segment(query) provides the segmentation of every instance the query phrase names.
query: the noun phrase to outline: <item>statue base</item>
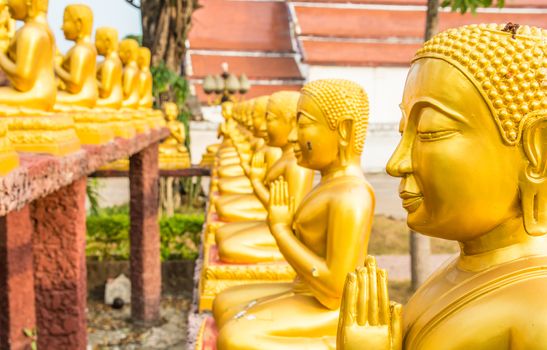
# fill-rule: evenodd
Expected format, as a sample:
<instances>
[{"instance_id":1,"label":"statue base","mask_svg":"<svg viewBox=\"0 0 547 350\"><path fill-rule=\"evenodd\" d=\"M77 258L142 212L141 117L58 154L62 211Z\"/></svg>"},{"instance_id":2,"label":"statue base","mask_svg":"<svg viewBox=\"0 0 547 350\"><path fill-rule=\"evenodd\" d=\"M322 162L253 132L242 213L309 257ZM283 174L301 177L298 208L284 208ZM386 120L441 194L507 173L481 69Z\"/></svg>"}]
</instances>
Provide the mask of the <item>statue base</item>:
<instances>
[{"instance_id":1,"label":"statue base","mask_svg":"<svg viewBox=\"0 0 547 350\"><path fill-rule=\"evenodd\" d=\"M163 170L170 170L185 169L191 166L190 158L188 154L165 155L159 154L159 168Z\"/></svg>"},{"instance_id":2,"label":"statue base","mask_svg":"<svg viewBox=\"0 0 547 350\"><path fill-rule=\"evenodd\" d=\"M114 138L114 131L110 124L110 120L109 116L95 111L88 112L77 112L73 114L76 132L82 144L87 145L102 145L111 142Z\"/></svg>"},{"instance_id":3,"label":"statue base","mask_svg":"<svg viewBox=\"0 0 547 350\"><path fill-rule=\"evenodd\" d=\"M133 122L130 115L124 112L118 111L112 113L110 117L110 125L114 133L115 137L118 137L126 139L130 139L136 137L136 130Z\"/></svg>"},{"instance_id":4,"label":"statue base","mask_svg":"<svg viewBox=\"0 0 547 350\"><path fill-rule=\"evenodd\" d=\"M80 143L74 127L74 122L71 116L64 114L53 114L45 113L42 115L26 115L5 117L8 123L9 132L8 137L16 151L23 152L44 153L59 156L66 155L80 150Z\"/></svg>"},{"instance_id":5,"label":"statue base","mask_svg":"<svg viewBox=\"0 0 547 350\"><path fill-rule=\"evenodd\" d=\"M214 320L214 318L209 316L205 318L202 322L200 326L195 345L195 350L217 350L216 343L218 335L218 329Z\"/></svg>"},{"instance_id":6,"label":"statue base","mask_svg":"<svg viewBox=\"0 0 547 350\"><path fill-rule=\"evenodd\" d=\"M19 158L13 147L10 142L7 133L7 124L4 120L0 120L0 176L5 176L15 168L19 166Z\"/></svg>"},{"instance_id":7,"label":"statue base","mask_svg":"<svg viewBox=\"0 0 547 350\"><path fill-rule=\"evenodd\" d=\"M150 132L150 126L146 116L146 113L141 111L136 110L129 113L131 113L131 119L135 128L135 129L138 134L142 134Z\"/></svg>"}]
</instances>

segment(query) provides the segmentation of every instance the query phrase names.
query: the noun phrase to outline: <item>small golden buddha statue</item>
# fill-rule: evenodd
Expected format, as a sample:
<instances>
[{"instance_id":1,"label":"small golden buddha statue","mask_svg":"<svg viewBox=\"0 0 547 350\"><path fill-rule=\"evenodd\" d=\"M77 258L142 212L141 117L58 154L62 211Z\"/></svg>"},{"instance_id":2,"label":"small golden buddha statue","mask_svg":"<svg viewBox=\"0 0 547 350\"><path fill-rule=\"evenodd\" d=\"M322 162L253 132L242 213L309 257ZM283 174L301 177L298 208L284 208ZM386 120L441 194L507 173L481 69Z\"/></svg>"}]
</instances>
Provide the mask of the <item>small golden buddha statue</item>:
<instances>
[{"instance_id":1,"label":"small golden buddha statue","mask_svg":"<svg viewBox=\"0 0 547 350\"><path fill-rule=\"evenodd\" d=\"M305 85L298 103L297 124L289 136L298 164L321 172L321 181L302 201L297 209L289 193L288 184L283 177L276 180L269 186L269 226L282 254L297 273L297 277L293 283L277 284L254 284L230 288L219 294L214 302L213 310L216 323L219 329L218 349L334 349L339 310L344 284L344 276L364 262L374 209L374 195L371 187L365 179L360 164L360 157L363 147L368 119L368 104L366 95L360 85L344 80L320 80ZM277 116L278 123L284 116Z\"/></svg>"},{"instance_id":2,"label":"small golden buddha statue","mask_svg":"<svg viewBox=\"0 0 547 350\"><path fill-rule=\"evenodd\" d=\"M78 107L91 108L95 107L98 96L97 82L95 77L97 52L94 46L91 42L91 38L93 23L93 14L90 8L85 5L68 5L65 9L63 19L63 31L66 39L70 41L74 41L75 45L70 49L59 64L55 64L55 72L61 81L64 88L57 93L56 105L59 105L59 109L63 109L74 107Z\"/></svg>"},{"instance_id":3,"label":"small golden buddha statue","mask_svg":"<svg viewBox=\"0 0 547 350\"><path fill-rule=\"evenodd\" d=\"M95 46L99 55L103 56L104 60L97 65L96 77L99 96L96 106L100 108L100 112L107 116L110 121L111 126L115 136L128 139L134 137L136 133L130 114L120 111L124 97L122 83L123 65L118 53L119 47L118 32L115 28L109 27L101 27L96 29L95 38Z\"/></svg>"},{"instance_id":4,"label":"small golden buddha statue","mask_svg":"<svg viewBox=\"0 0 547 350\"><path fill-rule=\"evenodd\" d=\"M5 3L0 3L0 52L6 52L8 48L10 41L14 36L15 32L15 20L11 16L9 11L9 7L7 6L7 2L3 2Z\"/></svg>"},{"instance_id":5,"label":"small golden buddha statue","mask_svg":"<svg viewBox=\"0 0 547 350\"><path fill-rule=\"evenodd\" d=\"M546 42L547 31L529 26L488 24L464 26L440 33L424 44L413 59L403 94L401 128L402 140L386 167L389 174L401 178L400 192L410 228L429 236L458 241L461 249L460 255L436 271L417 291L404 308L401 319L400 306L387 310L389 301L386 293L371 293L371 287L378 290L387 288L385 279L359 280L359 274L371 274L367 266L348 278L338 337L339 349L544 349L547 344L547 303L544 293L547 288L547 140ZM384 305L367 314L376 322L367 322L362 308L368 305Z\"/></svg>"},{"instance_id":6,"label":"small golden buddha statue","mask_svg":"<svg viewBox=\"0 0 547 350\"><path fill-rule=\"evenodd\" d=\"M267 118L262 125L255 125L261 132L257 134L268 140L268 148L253 155L252 167L250 175L255 195L261 205L267 206L270 199L269 190L270 185L280 177L286 179L288 186L288 194L294 201L294 205L298 206L302 200L312 187L313 179L313 171L298 165L294 150L294 144L289 142L289 134L295 125L296 121L297 104L300 96L299 92L281 91L271 95L267 107ZM252 226L245 224L227 224L218 228L215 238L218 246L219 256L222 261L233 263L259 263L283 260L283 257L279 250L266 221L255 221ZM250 206L250 203L244 203L243 199L250 202L248 198L241 195L242 199L230 201L226 205L219 200L216 204L219 215L222 219L220 207L222 203L228 207L224 211L244 211L244 205ZM272 153L281 149L282 154Z\"/></svg>"},{"instance_id":7,"label":"small golden buddha statue","mask_svg":"<svg viewBox=\"0 0 547 350\"><path fill-rule=\"evenodd\" d=\"M146 109L151 109L153 105L153 95L152 91L153 81L152 75L150 70L151 54L150 50L145 47L140 47L138 50L138 59L137 61L139 69L139 107Z\"/></svg>"},{"instance_id":8,"label":"small golden buddha statue","mask_svg":"<svg viewBox=\"0 0 547 350\"><path fill-rule=\"evenodd\" d=\"M81 147L74 128L74 122L70 116L53 114L49 113L55 104L57 92L54 71L55 40L47 22L48 0L9 0L8 6L13 19L25 21L23 26L16 31L5 52L0 52L0 67L6 75L10 85L0 88L0 114L8 117L9 131L8 137L18 151L47 153L57 155L62 155L74 152Z\"/></svg>"},{"instance_id":9,"label":"small golden buddha statue","mask_svg":"<svg viewBox=\"0 0 547 350\"><path fill-rule=\"evenodd\" d=\"M137 41L133 39L125 39L120 42L119 49L119 56L124 66L122 78L123 98L122 104L123 112L131 114L135 127L138 133L149 132L149 127L145 119L145 116L142 112L138 111L140 99L140 84L139 80L140 72L139 67L137 62L139 50L139 45Z\"/></svg>"},{"instance_id":10,"label":"small golden buddha statue","mask_svg":"<svg viewBox=\"0 0 547 350\"><path fill-rule=\"evenodd\" d=\"M101 27L96 29L95 38L95 46L99 55L104 56L104 60L97 65L97 70L96 74L99 96L97 102L97 106L106 108L117 109L121 108L123 99L122 78L123 70L123 66L118 54L118 30L112 27Z\"/></svg>"},{"instance_id":11,"label":"small golden buddha statue","mask_svg":"<svg viewBox=\"0 0 547 350\"><path fill-rule=\"evenodd\" d=\"M178 118L179 111L177 104L172 102L166 102L164 105L165 114L167 122L167 126L170 131L170 135L161 144L159 148L159 164L161 169L180 169L190 167L190 160L188 151L184 144L185 143L186 135L185 125L176 119Z\"/></svg>"}]
</instances>

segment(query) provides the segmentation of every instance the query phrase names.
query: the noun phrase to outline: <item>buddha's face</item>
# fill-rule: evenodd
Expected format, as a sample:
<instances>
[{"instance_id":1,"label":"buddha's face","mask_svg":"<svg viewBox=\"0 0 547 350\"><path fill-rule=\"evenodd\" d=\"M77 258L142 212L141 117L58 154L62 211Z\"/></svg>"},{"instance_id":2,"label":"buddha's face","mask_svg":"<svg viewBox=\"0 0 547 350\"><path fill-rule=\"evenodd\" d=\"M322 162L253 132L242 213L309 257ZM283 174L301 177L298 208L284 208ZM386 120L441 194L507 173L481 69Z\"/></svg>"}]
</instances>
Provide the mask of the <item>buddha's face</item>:
<instances>
[{"instance_id":1,"label":"buddha's face","mask_svg":"<svg viewBox=\"0 0 547 350\"><path fill-rule=\"evenodd\" d=\"M144 47L140 47L138 53L138 57L137 62L139 66L141 69L148 68L150 65L151 58L151 54L149 49Z\"/></svg>"},{"instance_id":2,"label":"buddha's face","mask_svg":"<svg viewBox=\"0 0 547 350\"><path fill-rule=\"evenodd\" d=\"M313 98L303 93L299 99L298 106L296 126L290 136L290 140L294 145L294 151L299 165L308 168L316 170L320 170L325 168L336 160L338 156L339 139L336 131L329 128L327 121L323 112Z\"/></svg>"},{"instance_id":3,"label":"buddha's face","mask_svg":"<svg viewBox=\"0 0 547 350\"><path fill-rule=\"evenodd\" d=\"M76 40L80 33L82 24L80 20L76 19L67 7L64 12L62 29L66 39L69 40Z\"/></svg>"},{"instance_id":4,"label":"buddha's face","mask_svg":"<svg viewBox=\"0 0 547 350\"><path fill-rule=\"evenodd\" d=\"M176 104L174 103L166 103L164 107L164 109L166 116L168 120L174 120L178 115L178 108Z\"/></svg>"},{"instance_id":5,"label":"buddha's face","mask_svg":"<svg viewBox=\"0 0 547 350\"><path fill-rule=\"evenodd\" d=\"M288 144L288 137L294 124L294 119L284 115L287 113L277 103L268 103L266 114L267 144L272 147L282 147Z\"/></svg>"},{"instance_id":6,"label":"buddha's face","mask_svg":"<svg viewBox=\"0 0 547 350\"><path fill-rule=\"evenodd\" d=\"M119 46L119 55L120 59L124 65L125 65L130 62L136 60L137 56L138 44L137 42L131 39L124 39L126 40L122 40Z\"/></svg>"},{"instance_id":7,"label":"buddha's face","mask_svg":"<svg viewBox=\"0 0 547 350\"><path fill-rule=\"evenodd\" d=\"M17 20L23 20L28 16L29 10L30 10L26 0L9 0L7 1L10 12L11 17L12 17Z\"/></svg>"},{"instance_id":8,"label":"buddha's face","mask_svg":"<svg viewBox=\"0 0 547 350\"><path fill-rule=\"evenodd\" d=\"M96 31L95 40L95 44L98 54L102 55L106 55L109 51L114 49L113 44L117 35L116 33L112 33L105 29L101 29Z\"/></svg>"},{"instance_id":9,"label":"buddha's face","mask_svg":"<svg viewBox=\"0 0 547 350\"><path fill-rule=\"evenodd\" d=\"M407 222L411 228L426 235L464 242L482 235L510 219L520 215L518 179L525 164L519 148L504 144L490 111L481 95L469 80L456 68L442 60L429 58L416 61L409 71L401 107L403 114L400 126L402 138L398 147L387 165L387 170L390 175L402 178L399 191L408 215Z\"/></svg>"},{"instance_id":10,"label":"buddha's face","mask_svg":"<svg viewBox=\"0 0 547 350\"><path fill-rule=\"evenodd\" d=\"M253 125L253 132L255 137L258 137L266 139L268 134L267 135L266 115L266 111L262 108L255 108L253 112L253 119L252 117Z\"/></svg>"}]
</instances>

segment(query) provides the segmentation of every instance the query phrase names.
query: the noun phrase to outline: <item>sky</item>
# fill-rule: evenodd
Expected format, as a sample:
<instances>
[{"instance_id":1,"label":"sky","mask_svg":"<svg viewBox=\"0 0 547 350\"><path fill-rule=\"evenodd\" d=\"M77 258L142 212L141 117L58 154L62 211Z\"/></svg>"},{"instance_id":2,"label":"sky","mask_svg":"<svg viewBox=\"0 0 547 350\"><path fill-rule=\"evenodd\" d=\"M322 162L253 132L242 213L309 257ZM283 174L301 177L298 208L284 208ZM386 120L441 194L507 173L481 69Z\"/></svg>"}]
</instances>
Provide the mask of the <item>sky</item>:
<instances>
[{"instance_id":1,"label":"sky","mask_svg":"<svg viewBox=\"0 0 547 350\"><path fill-rule=\"evenodd\" d=\"M121 38L129 34L135 34L140 35L142 30L141 27L140 10L136 9L131 6L124 0L49 0L49 6L48 19L50 26L54 32L57 44L61 52L67 52L74 43L65 40L61 28L64 9L68 4L85 4L92 8L94 15L94 28L105 26L109 26L117 28Z\"/></svg>"}]
</instances>

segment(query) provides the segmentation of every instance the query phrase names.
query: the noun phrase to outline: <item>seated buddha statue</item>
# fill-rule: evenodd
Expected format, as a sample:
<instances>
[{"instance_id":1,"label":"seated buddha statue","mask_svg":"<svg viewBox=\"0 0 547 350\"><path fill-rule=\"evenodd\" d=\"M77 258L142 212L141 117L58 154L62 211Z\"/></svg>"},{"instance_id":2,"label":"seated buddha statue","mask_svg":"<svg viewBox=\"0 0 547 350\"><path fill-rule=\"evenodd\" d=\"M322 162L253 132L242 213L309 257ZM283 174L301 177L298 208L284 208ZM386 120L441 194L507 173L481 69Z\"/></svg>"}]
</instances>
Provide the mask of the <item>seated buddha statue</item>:
<instances>
[{"instance_id":1,"label":"seated buddha statue","mask_svg":"<svg viewBox=\"0 0 547 350\"><path fill-rule=\"evenodd\" d=\"M97 82L95 77L97 52L90 38L92 33L93 21L93 14L90 8L85 5L69 5L64 9L63 24L63 31L66 39L70 41L74 41L75 45L69 50L59 63L55 65L55 72L62 83L63 88L58 91L57 96L55 110L69 110L75 107L91 108L95 107L98 96Z\"/></svg>"},{"instance_id":2,"label":"seated buddha statue","mask_svg":"<svg viewBox=\"0 0 547 350\"><path fill-rule=\"evenodd\" d=\"M118 39L118 30L112 27L101 27L96 29L95 38L95 46L99 55L103 56L104 60L97 65L96 76L99 96L96 106L116 110L121 108L123 99L122 77L123 71L123 66L118 53L119 46Z\"/></svg>"},{"instance_id":3,"label":"seated buddha statue","mask_svg":"<svg viewBox=\"0 0 547 350\"><path fill-rule=\"evenodd\" d=\"M190 167L190 160L188 151L185 145L186 134L185 125L177 119L179 112L177 104L172 102L167 102L163 104L167 123L165 124L170 131L170 135L159 145L159 164L161 169L178 169Z\"/></svg>"},{"instance_id":4,"label":"seated buddha statue","mask_svg":"<svg viewBox=\"0 0 547 350\"><path fill-rule=\"evenodd\" d=\"M125 138L131 138L135 136L136 131L129 114L120 111L124 97L122 84L123 66L118 53L119 47L118 32L115 28L109 27L101 27L96 29L95 38L95 45L98 54L104 57L104 60L97 64L96 75L99 96L96 105L100 108L100 112L107 116L110 121L115 136ZM127 160L119 160L125 164ZM119 166L125 169L127 165Z\"/></svg>"},{"instance_id":5,"label":"seated buddha statue","mask_svg":"<svg viewBox=\"0 0 547 350\"><path fill-rule=\"evenodd\" d=\"M253 154L259 151L265 151L268 147L266 146L264 138L259 135L264 132L259 129L263 125L265 130L265 115L269 96L261 96L263 97L256 98L253 105L253 113L252 117L253 123L252 129L253 131L252 150ZM253 192L249 177L250 167L246 162L241 162L241 166L244 171L244 174L237 176L223 177L219 182L219 188L221 196L224 197L230 194L252 194ZM280 153L274 150L275 153Z\"/></svg>"},{"instance_id":6,"label":"seated buddha statue","mask_svg":"<svg viewBox=\"0 0 547 350\"><path fill-rule=\"evenodd\" d=\"M52 32L48 25L47 20L48 0L9 0L8 6L13 19L20 20L24 22L10 41L5 52L0 52L0 66L9 81L9 86L0 87L0 114L12 116L8 120L10 141L18 151L47 153L55 155L63 155L80 149L80 144L74 129L74 123L71 117L50 113L55 103L57 92L54 70L55 40Z\"/></svg>"},{"instance_id":7,"label":"seated buddha statue","mask_svg":"<svg viewBox=\"0 0 547 350\"><path fill-rule=\"evenodd\" d=\"M217 132L217 138L222 138L222 142L213 144L206 147L206 152L202 155L202 159L200 163L201 166L212 167L214 164L215 158L219 152L219 151L223 151L229 147L233 149L233 145L231 145L229 138L229 131L226 129L229 129L232 122L233 122L232 118L234 106L234 103L230 101L227 101L221 104L221 114L224 120L218 127Z\"/></svg>"},{"instance_id":8,"label":"seated buddha statue","mask_svg":"<svg viewBox=\"0 0 547 350\"><path fill-rule=\"evenodd\" d=\"M423 234L459 242L461 253L440 268L420 287L404 307L389 307L388 294L371 293L371 287L378 290L387 288L385 280L365 284L359 274L368 274L368 266L348 277L338 340L339 349L544 349L547 344L547 301L544 294L547 284L547 113L545 82L546 30L527 26L490 24L466 26L445 31L433 37L415 54L406 82L401 107L403 115L400 125L402 140L387 165L388 174L401 178L400 192L409 227ZM373 313L360 312L372 304L385 306L376 308L375 322L367 322Z\"/></svg>"},{"instance_id":9,"label":"seated buddha statue","mask_svg":"<svg viewBox=\"0 0 547 350\"><path fill-rule=\"evenodd\" d=\"M294 205L298 206L312 187L313 179L313 170L299 166L294 151L294 144L289 142L288 137L296 122L297 104L300 96L299 92L287 91L281 91L271 95L268 102L266 128L260 126L264 137L268 140L268 146L275 149L279 148L282 152L281 156L272 162L267 159L268 154L264 152L256 152L253 156L252 167L250 175L256 199L267 208L270 199L269 186L280 177L285 178L288 185L288 195L294 200ZM276 242L270 231L266 220L252 222L252 225L244 223L229 223L218 228L215 235L219 256L222 261L233 263L259 263L283 260L283 256L279 250ZM217 208L222 204L226 206L226 210L238 214L250 206L252 202L244 195L240 199L224 203L220 200L216 203ZM221 211L217 209L218 214L222 219ZM244 199L251 203L243 203Z\"/></svg>"},{"instance_id":10,"label":"seated buddha statue","mask_svg":"<svg viewBox=\"0 0 547 350\"><path fill-rule=\"evenodd\" d=\"M217 343L218 349L334 349L339 312L346 274L364 263L374 210L374 195L371 187L365 179L360 164L360 156L363 148L368 120L368 101L365 93L359 85L345 80L320 80L304 85L298 105L296 126L289 136L298 164L321 173L321 179L318 185L308 193L297 208L289 193L287 181L282 177L270 184L269 213L268 224L280 250L284 257L297 273L294 283L276 284L253 284L229 288L219 294L214 301L213 312L219 332Z\"/></svg>"},{"instance_id":11,"label":"seated buddha statue","mask_svg":"<svg viewBox=\"0 0 547 350\"><path fill-rule=\"evenodd\" d=\"M138 79L139 83L139 95L140 97L138 105L140 108L148 110L152 108L153 104L153 80L152 75L150 69L151 57L151 53L149 49L145 47L140 47L138 50L138 59L137 61L139 69L139 75Z\"/></svg>"},{"instance_id":12,"label":"seated buddha statue","mask_svg":"<svg viewBox=\"0 0 547 350\"><path fill-rule=\"evenodd\" d=\"M139 67L137 62L139 50L139 45L137 41L133 39L125 39L120 42L119 49L119 56L123 64L122 85L123 96L122 105L122 112L124 112L131 115L133 122L138 133L149 132L149 127L145 115L142 111L138 111L140 99L140 84L139 80L140 72Z\"/></svg>"}]
</instances>

